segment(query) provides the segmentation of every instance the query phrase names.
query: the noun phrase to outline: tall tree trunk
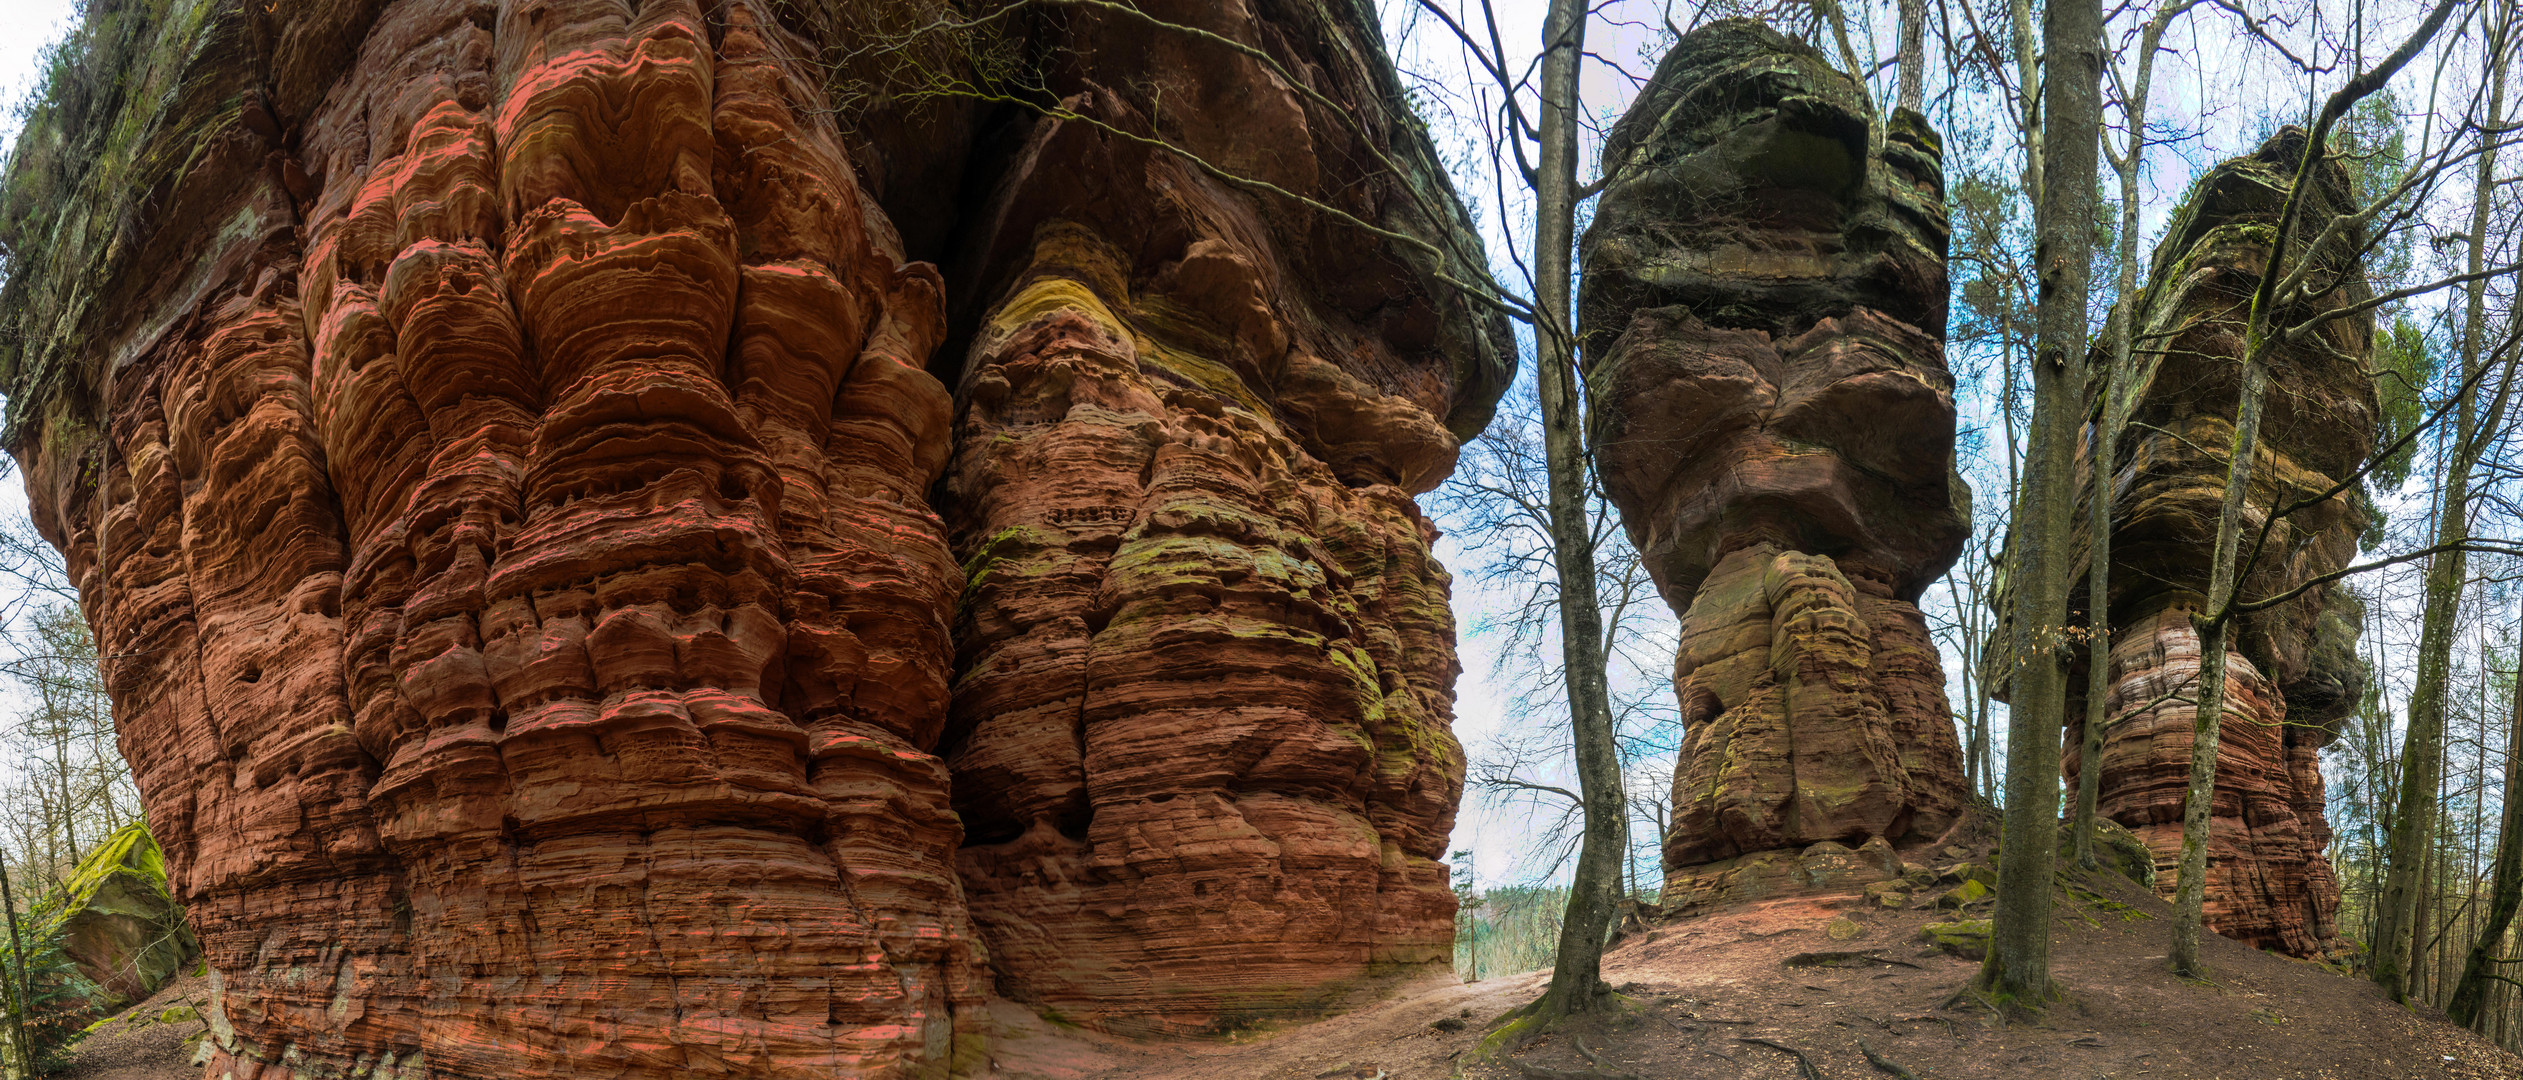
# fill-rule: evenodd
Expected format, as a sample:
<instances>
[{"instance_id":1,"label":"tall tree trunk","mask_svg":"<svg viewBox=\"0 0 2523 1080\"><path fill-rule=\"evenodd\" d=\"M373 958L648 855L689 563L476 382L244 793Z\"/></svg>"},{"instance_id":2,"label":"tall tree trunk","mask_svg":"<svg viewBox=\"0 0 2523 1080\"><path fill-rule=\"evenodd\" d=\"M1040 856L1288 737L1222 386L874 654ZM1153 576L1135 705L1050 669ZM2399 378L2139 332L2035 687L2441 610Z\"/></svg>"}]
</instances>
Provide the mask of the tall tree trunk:
<instances>
[{"instance_id":1,"label":"tall tree trunk","mask_svg":"<svg viewBox=\"0 0 2523 1080\"><path fill-rule=\"evenodd\" d=\"M31 1050L26 1023L26 1014L31 1002L31 980L28 973L28 960L5 858L0 856L0 914L7 918L14 971L0 972L0 981L6 982L9 1029L14 1045L16 1062L20 1076L33 1076Z\"/></svg>"},{"instance_id":2,"label":"tall tree trunk","mask_svg":"<svg viewBox=\"0 0 2523 1080\"><path fill-rule=\"evenodd\" d=\"M1590 528L1583 403L1578 386L1571 309L1577 147L1577 78L1587 6L1579 0L1553 0L1544 28L1535 250L1537 379L1542 412L1552 538L1559 585L1563 662L1585 827L1548 992L1539 1004L1547 1016L1590 1010L1603 992L1599 961L1613 920L1625 846L1625 810L1610 704L1596 568Z\"/></svg>"},{"instance_id":3,"label":"tall tree trunk","mask_svg":"<svg viewBox=\"0 0 2523 1080\"><path fill-rule=\"evenodd\" d=\"M2199 952L2216 750L2224 703L2228 632L2241 604L2239 584L2248 568L2237 564L2243 509L2257 455L2258 430L2265 404L2267 352L2289 329L2275 325L2278 285L2286 277L2295 234L2318 239L2330 221L2301 221L2308 184L2324 158L2333 126L2356 102L2378 90L2432 39L2457 5L2455 0L2441 0L2409 39L2375 68L2355 75L2321 105L2280 211L2265 266L2250 299L2244 330L2243 382L2229 450L2229 468L2211 566L2211 582L2203 610L2193 615L2201 650L2194 733L2172 933L2171 960L2176 973L2203 975Z\"/></svg>"},{"instance_id":4,"label":"tall tree trunk","mask_svg":"<svg viewBox=\"0 0 2523 1080\"><path fill-rule=\"evenodd\" d=\"M2109 593L2113 503L2117 468L2116 450L2125 419L2120 382L2132 366L2138 289L2139 186L2154 54L2171 20L2193 5L2185 0L2162 9L2143 27L2136 73L2124 109L2129 130L2128 149L2112 161L2120 187L2120 219L2109 367L2102 375L2102 407L2090 456L2090 560L2088 582L2089 667L2073 828L2075 865L2082 870L2095 870L2094 838L2098 808L2101 751L2108 714L2110 639Z\"/></svg>"},{"instance_id":5,"label":"tall tree trunk","mask_svg":"<svg viewBox=\"0 0 2523 1080\"><path fill-rule=\"evenodd\" d=\"M2029 0L2011 0L2009 10L2015 41L2015 52L2021 108L2017 120L2026 160L2024 175L2026 196L2037 208L2044 205L2046 168L2043 129L2045 101L2041 80L2041 54L2034 49L2035 39ZM2046 30L2042 40L2045 47L2050 44ZM2101 33L2098 20L2095 32L2097 42Z\"/></svg>"},{"instance_id":6,"label":"tall tree trunk","mask_svg":"<svg viewBox=\"0 0 2523 1080\"><path fill-rule=\"evenodd\" d=\"M1925 0L1899 0L1898 82L1896 96L1898 107L1917 112L1922 111L1924 72L1923 28Z\"/></svg>"},{"instance_id":7,"label":"tall tree trunk","mask_svg":"<svg viewBox=\"0 0 2523 1080\"><path fill-rule=\"evenodd\" d=\"M2059 743L2064 717L2067 669L2064 635L2074 510L2073 457L2081 420L2094 187L2081 179L2095 174L2099 133L2102 18L2099 0L2070 0L2047 5L2043 40L2048 78L2043 93L2039 160L2047 173L2079 180L2040 189L2035 252L2039 284L2038 343L2033 365L2034 409L2023 496L2011 546L2017 551L2010 628L2013 663L2002 858L1990 951L1979 984L2021 1003L2039 1003L2054 996L2049 974L2049 920L2059 803Z\"/></svg>"},{"instance_id":8,"label":"tall tree trunk","mask_svg":"<svg viewBox=\"0 0 2523 1080\"><path fill-rule=\"evenodd\" d=\"M2417 931L2421 863L2434 835L2451 652L2466 572L2466 552L2455 546L2433 556L2427 568L2415 683L2408 704L2408 725L2387 860L2389 864L2371 950L2373 979L2394 1001L2407 1001L2409 974L2419 961L2412 951L2423 946ZM2481 362L2485 333L2485 281L2469 283L2461 355L2462 392L2455 408L2456 434L2445 469L2435 542L2440 547L2468 540L2470 476L2483 444L2472 376ZM2485 268L2485 244L2495 173L2494 150L2483 153L2478 162L2467 271L2476 275ZM2503 62L2512 32L2511 6L2489 39L2487 57L2493 73L2488 112L2491 127L2502 117L2509 65Z\"/></svg>"}]
</instances>

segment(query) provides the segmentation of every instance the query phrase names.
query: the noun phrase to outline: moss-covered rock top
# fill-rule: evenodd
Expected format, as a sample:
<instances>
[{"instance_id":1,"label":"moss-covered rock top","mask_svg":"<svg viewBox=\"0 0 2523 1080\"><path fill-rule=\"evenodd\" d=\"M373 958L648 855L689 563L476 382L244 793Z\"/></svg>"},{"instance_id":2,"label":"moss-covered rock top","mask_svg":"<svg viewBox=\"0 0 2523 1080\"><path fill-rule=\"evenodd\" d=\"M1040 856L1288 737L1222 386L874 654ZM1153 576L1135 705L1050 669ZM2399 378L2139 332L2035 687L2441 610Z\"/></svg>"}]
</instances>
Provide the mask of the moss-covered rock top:
<instances>
[{"instance_id":1,"label":"moss-covered rock top","mask_svg":"<svg viewBox=\"0 0 2523 1080\"><path fill-rule=\"evenodd\" d=\"M110 1010L147 996L172 977L199 952L195 938L170 890L164 855L144 824L136 821L117 830L83 857L64 884L44 899L35 913L39 935L59 934L63 951L102 992L96 1006Z\"/></svg>"}]
</instances>

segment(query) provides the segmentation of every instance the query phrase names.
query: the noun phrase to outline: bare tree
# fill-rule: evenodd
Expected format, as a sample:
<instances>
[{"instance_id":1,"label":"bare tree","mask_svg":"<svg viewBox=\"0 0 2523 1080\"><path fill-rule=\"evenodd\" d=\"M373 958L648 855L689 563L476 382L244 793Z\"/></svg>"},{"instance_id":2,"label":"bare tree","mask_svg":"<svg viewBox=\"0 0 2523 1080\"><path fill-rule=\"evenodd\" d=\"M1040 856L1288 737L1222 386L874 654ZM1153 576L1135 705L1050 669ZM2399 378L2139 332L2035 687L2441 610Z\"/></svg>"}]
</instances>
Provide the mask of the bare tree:
<instances>
[{"instance_id":1,"label":"bare tree","mask_svg":"<svg viewBox=\"0 0 2523 1080\"><path fill-rule=\"evenodd\" d=\"M2174 970L2191 976L2202 973L2199 957L2209 819L2231 626L2237 616L2290 600L2312 587L2379 564L2366 564L2319 576L2277 596L2245 601L2240 586L2278 519L2338 495L2372 468L2371 463L2320 497L2270 509L2260 517L2258 537L2247 554L2240 547L2255 466L2272 350L2306 339L2328 322L2369 312L2383 303L2458 283L2455 278L2336 307L2290 322L2281 315L2334 288L2349 262L2329 254L2343 243L2357 259L2372 242L2354 243L2366 225L2414 192L2423 179L2459 160L2462 155L2444 154L2432 169L2417 170L2374 203L2310 221L2311 178L2325 159L2333 128L2352 105L2374 92L2426 47L2458 4L2443 0L2401 46L2374 67L2356 74L2322 103L2299 161L2244 320L2242 378L2206 604L2192 619L2200 638L2201 655L2171 954ZM2435 763L2404 758L2404 772L2433 772ZM2408 828L2419 815L2405 813L2399 827Z\"/></svg>"},{"instance_id":2,"label":"bare tree","mask_svg":"<svg viewBox=\"0 0 2523 1080\"><path fill-rule=\"evenodd\" d=\"M2475 167L2476 184L2468 246L2467 299L2461 361L2465 387L2456 396L2454 447L2444 464L2435 546L2438 550L2428 567L2414 690L2408 704L2408 734L2388 855L2390 869L2377 909L2377 926L2372 946L2374 979L2395 1001L2407 999L2405 956L2420 936L2415 930L2420 847L2433 832L2449 667L2470 529L2473 473L2487 444L2484 435L2501 427L2510 395L2501 391L2482 411L2472 388L2474 371L2489 362L2484 346L2487 230L2495 173L2497 140L2485 136ZM2491 86L2486 116L2488 128L2499 128L2514 37L2514 8L2506 3L2483 35Z\"/></svg>"},{"instance_id":3,"label":"bare tree","mask_svg":"<svg viewBox=\"0 0 2523 1080\"><path fill-rule=\"evenodd\" d=\"M2117 445L2126 415L2120 382L2132 366L2139 260L2140 177L2147 141L2146 125L2155 58L2166 29L2199 0L2177 0L2157 10L2138 31L2135 75L2123 81L2117 65L2110 67L2126 130L2124 147L2114 147L2107 136L2101 151L2118 178L2120 199L2119 252L2100 413L2090 455L2090 560L2088 580L2089 669L2080 753L2079 783L2072 828L2074 865L2083 870L2095 869L2094 836L2099 795L2100 761L2107 710L2111 640L2109 630L2110 560Z\"/></svg>"},{"instance_id":4,"label":"bare tree","mask_svg":"<svg viewBox=\"0 0 2523 1080\"><path fill-rule=\"evenodd\" d=\"M2073 511L2073 453L2081 413L2094 189L2081 178L2094 175L2099 134L2102 20L2099 0L2071 0L2046 6L2043 53L2046 70L2032 172L2077 179L2059 184L2034 183L2038 206L2036 259L2040 284L2038 348L2033 368L2034 418L2022 496L2008 546L2013 553L2007 779L2000 875L1989 953L1976 984L2006 1000L2029 1005L2046 1002L2055 995L2049 975L2049 921L2058 801L2059 734L2064 721L2067 654L2065 629Z\"/></svg>"}]
</instances>

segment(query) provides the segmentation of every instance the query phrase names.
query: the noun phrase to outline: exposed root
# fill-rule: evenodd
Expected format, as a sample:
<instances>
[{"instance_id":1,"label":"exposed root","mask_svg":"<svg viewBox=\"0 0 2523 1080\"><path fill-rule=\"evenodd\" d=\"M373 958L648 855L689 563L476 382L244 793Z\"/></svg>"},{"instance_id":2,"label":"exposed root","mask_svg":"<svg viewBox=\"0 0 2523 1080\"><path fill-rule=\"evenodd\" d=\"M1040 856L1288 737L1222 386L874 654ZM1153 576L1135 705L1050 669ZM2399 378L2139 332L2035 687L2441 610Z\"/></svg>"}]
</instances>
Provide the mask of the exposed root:
<instances>
[{"instance_id":1,"label":"exposed root","mask_svg":"<svg viewBox=\"0 0 2523 1080\"><path fill-rule=\"evenodd\" d=\"M1900 1080L1921 1080L1914 1072L1878 1054L1865 1040L1861 1039L1857 1044L1862 1053L1870 1064L1879 1071L1893 1076Z\"/></svg>"},{"instance_id":2,"label":"exposed root","mask_svg":"<svg viewBox=\"0 0 2523 1080\"><path fill-rule=\"evenodd\" d=\"M1588 1045L1583 1038L1572 1034L1572 1045L1599 1071L1599 1075L1616 1077L1620 1080L1641 1080L1636 1074L1620 1069Z\"/></svg>"},{"instance_id":3,"label":"exposed root","mask_svg":"<svg viewBox=\"0 0 2523 1080\"><path fill-rule=\"evenodd\" d=\"M1971 985L1966 983L1936 1007L1940 1010L1950 1010L1960 1003L1967 1002L1977 1005L1994 1013L2000 1011L1996 1005Z\"/></svg>"},{"instance_id":4,"label":"exposed root","mask_svg":"<svg viewBox=\"0 0 2523 1080\"><path fill-rule=\"evenodd\" d=\"M1611 1074L1589 1069L1559 1069L1536 1065L1510 1058L1507 1063L1517 1070L1520 1074L1533 1080L1638 1080L1632 1073Z\"/></svg>"},{"instance_id":5,"label":"exposed root","mask_svg":"<svg viewBox=\"0 0 2523 1080\"><path fill-rule=\"evenodd\" d=\"M1893 1018L1895 1022L1934 1022L1944 1025L1948 1032L1959 1042L1962 1038L1959 1028L1955 1021L1948 1017L1929 1014L1925 1015Z\"/></svg>"},{"instance_id":6,"label":"exposed root","mask_svg":"<svg viewBox=\"0 0 2523 1080\"><path fill-rule=\"evenodd\" d=\"M1785 1052L1794 1056L1798 1063L1802 1074L1808 1080L1823 1080L1823 1075L1818 1068L1803 1051L1792 1046L1758 1037L1740 1037L1739 1042L1758 1045Z\"/></svg>"},{"instance_id":7,"label":"exposed root","mask_svg":"<svg viewBox=\"0 0 2523 1080\"><path fill-rule=\"evenodd\" d=\"M1782 961L1782 965L1789 968L1831 966L1852 961L1860 961L1918 969L1919 965L1905 961L1861 951L1826 951L1794 954Z\"/></svg>"}]
</instances>

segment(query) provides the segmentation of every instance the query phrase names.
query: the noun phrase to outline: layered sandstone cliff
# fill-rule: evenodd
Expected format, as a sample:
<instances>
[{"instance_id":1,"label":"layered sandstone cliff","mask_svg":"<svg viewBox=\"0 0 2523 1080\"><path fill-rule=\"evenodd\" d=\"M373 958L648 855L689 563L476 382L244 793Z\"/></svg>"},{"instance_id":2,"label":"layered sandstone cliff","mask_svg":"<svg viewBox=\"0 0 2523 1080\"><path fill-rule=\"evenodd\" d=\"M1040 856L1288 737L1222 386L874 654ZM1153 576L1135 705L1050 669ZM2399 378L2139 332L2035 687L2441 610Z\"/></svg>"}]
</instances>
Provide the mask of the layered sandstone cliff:
<instances>
[{"instance_id":1,"label":"layered sandstone cliff","mask_svg":"<svg viewBox=\"0 0 2523 1080\"><path fill-rule=\"evenodd\" d=\"M1506 378L1504 329L1444 282L1480 260L1431 154L1408 121L1366 8L1335 0L1147 8L1243 43L1268 61L1136 17L1012 18L1005 32L928 54L936 5L591 0L92 5L87 70L115 72L39 112L9 182L9 443L107 654L122 743L222 991L211 1049L214 1076L925 1076L982 1063L980 1000L995 987L1079 1021L1130 1031L1200 1030L1319 1006L1379 975L1447 962L1452 901L1437 863L1461 783L1444 578L1411 495L1438 481ZM1019 81L1026 107L910 94L895 79L959 66ZM1260 178L1348 215L1278 201L1220 176Z\"/></svg>"},{"instance_id":2,"label":"layered sandstone cliff","mask_svg":"<svg viewBox=\"0 0 2523 1080\"><path fill-rule=\"evenodd\" d=\"M1674 676L1686 734L1674 786L1674 821L1664 840L1668 906L1697 904L1830 877L1864 881L1898 871L1891 846L1936 835L1952 823L1966 795L1939 662L1916 599L1956 558L1968 530L1969 492L1953 470L1953 382L1944 364L1946 227L1938 137L1906 110L1876 123L1859 87L1819 53L1754 22L1713 23L1682 38L1610 137L1604 158L1611 178L1583 244L1586 273L1580 314L1604 485L1683 629Z\"/></svg>"},{"instance_id":3,"label":"layered sandstone cliff","mask_svg":"<svg viewBox=\"0 0 2523 1080\"><path fill-rule=\"evenodd\" d=\"M2288 127L2254 153L2225 162L2200 179L2154 255L2148 287L2138 301L2133 369L2122 374L2121 406L2130 420L2109 459L2113 538L2110 594L2101 606L2111 629L2111 687L2100 762L2099 811L2135 831L2158 855L2160 891L2174 889L2190 751L2200 644L2190 618L2203 606L2228 464L2250 293L2267 264L2278 212L2298 170L2306 135ZM2220 934L2304 957L2325 953L2337 945L2338 884L2324 852L2331 837L2317 755L2361 696L2366 674L2355 647L2363 610L2343 588L2322 585L2293 601L2242 616L2232 641L2211 819L2205 921ZM2358 468L2375 447L2376 390L2362 363L2371 350L2372 317L2362 314L2333 320L2273 352L2248 524L2253 538L2270 508L2316 499ZM2274 596L2352 562L2366 520L2349 490L2276 519L2269 532L2243 588L2245 599ZM2350 230L2308 255L2317 264L2306 295L2275 313L2276 325L2295 325L2369 297ZM2319 224L2350 206L2349 176L2332 160L2314 174L2303 221ZM2081 768L2082 702L2072 703L2064 766L2072 784ZM2089 486L2094 428L2089 427L2078 483Z\"/></svg>"}]
</instances>

